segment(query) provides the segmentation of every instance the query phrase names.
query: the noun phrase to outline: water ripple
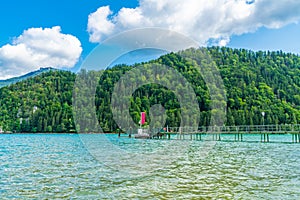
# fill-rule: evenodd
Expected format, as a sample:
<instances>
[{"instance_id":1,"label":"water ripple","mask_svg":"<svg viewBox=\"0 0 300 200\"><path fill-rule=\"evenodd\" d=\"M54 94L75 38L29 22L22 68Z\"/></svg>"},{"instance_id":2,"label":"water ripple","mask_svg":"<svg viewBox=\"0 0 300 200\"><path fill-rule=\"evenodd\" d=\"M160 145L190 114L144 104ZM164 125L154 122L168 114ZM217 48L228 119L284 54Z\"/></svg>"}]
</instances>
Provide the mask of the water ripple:
<instances>
[{"instance_id":1,"label":"water ripple","mask_svg":"<svg viewBox=\"0 0 300 200\"><path fill-rule=\"evenodd\" d=\"M300 199L300 163L299 144L232 142L218 142L205 158L201 157L200 146L204 144L199 141L182 141L174 142L177 148L163 149L164 145L167 141L154 140L150 141L122 138L118 139L115 135L108 136L113 143L123 149L127 155L117 155L119 161L118 166L111 167L93 158L82 143L78 135L59 134L51 135L32 135L0 135L0 199L71 199L202 199ZM134 158L132 153L137 152L150 154L156 147L162 155L157 155L151 160L139 163ZM187 151L181 152L180 145L188 145ZM106 152L104 146L99 145L99 149L105 156ZM139 173L131 173L142 169L146 169ZM129 165L131 172L125 170Z\"/></svg>"}]
</instances>

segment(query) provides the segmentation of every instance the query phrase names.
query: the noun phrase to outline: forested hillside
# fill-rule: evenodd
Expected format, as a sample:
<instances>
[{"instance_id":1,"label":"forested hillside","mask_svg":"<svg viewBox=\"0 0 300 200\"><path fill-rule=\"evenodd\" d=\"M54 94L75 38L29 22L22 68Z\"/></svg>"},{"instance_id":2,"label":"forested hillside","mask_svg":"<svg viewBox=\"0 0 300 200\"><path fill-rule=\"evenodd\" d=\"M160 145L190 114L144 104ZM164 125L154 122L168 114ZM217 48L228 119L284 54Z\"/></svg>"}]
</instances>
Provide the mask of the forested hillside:
<instances>
[{"instance_id":1,"label":"forested hillside","mask_svg":"<svg viewBox=\"0 0 300 200\"><path fill-rule=\"evenodd\" d=\"M228 99L227 106L228 110L227 115L227 125L235 124L239 125L244 124L262 124L263 119L261 113L262 111L266 112L264 124L292 124L299 123L300 117L300 57L290 53L283 53L282 51L272 52L257 52L227 48L209 48L209 51L216 62L218 66L225 85Z\"/></svg>"},{"instance_id":2,"label":"forested hillside","mask_svg":"<svg viewBox=\"0 0 300 200\"><path fill-rule=\"evenodd\" d=\"M225 86L227 99L227 106L226 125L284 124L300 123L300 57L291 53L275 52L255 52L247 50L240 50L222 47L211 47L206 49L216 63ZM52 71L0 89L0 125L5 131L22 132L75 132L75 127L72 115L72 95L75 78L75 74L63 71ZM171 53L148 63L142 63L146 67L150 64L161 64L169 66L181 73L191 84L197 96L200 110L200 126L210 125L211 115L211 97L206 84L201 76L195 69L195 64L192 60L183 58L179 55L192 55L201 54L200 50L189 49L179 54ZM145 111L149 114L149 108L156 103L163 105L167 113L167 125L177 127L180 123L181 111L179 103L173 91L156 84L142 86L132 94L130 112L134 121L138 124L140 111ZM97 117L104 131L113 131L118 128L113 118L111 107L111 96L114 86L125 73L137 66L120 65L104 71L97 88L95 101ZM261 113L262 111L266 113L263 120ZM158 78L168 80L169 76ZM147 118L148 125L151 119Z\"/></svg>"},{"instance_id":3,"label":"forested hillside","mask_svg":"<svg viewBox=\"0 0 300 200\"><path fill-rule=\"evenodd\" d=\"M0 89L0 124L3 130L17 132L70 132L75 131L72 115L72 93L75 76L73 73L64 71L50 71L37 76Z\"/></svg>"}]
</instances>

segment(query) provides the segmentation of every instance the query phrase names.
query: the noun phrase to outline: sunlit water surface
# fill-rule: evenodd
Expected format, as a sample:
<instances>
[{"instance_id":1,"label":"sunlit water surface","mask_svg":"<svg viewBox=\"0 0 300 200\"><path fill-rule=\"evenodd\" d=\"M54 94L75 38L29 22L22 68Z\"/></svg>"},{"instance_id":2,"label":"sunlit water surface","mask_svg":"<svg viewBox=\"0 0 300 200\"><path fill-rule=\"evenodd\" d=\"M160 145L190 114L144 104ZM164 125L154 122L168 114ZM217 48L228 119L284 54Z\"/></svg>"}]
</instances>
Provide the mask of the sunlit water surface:
<instances>
[{"instance_id":1,"label":"sunlit water surface","mask_svg":"<svg viewBox=\"0 0 300 200\"><path fill-rule=\"evenodd\" d=\"M83 139L83 136L66 134L19 134L17 135L0 135L0 199L51 199L55 198L64 199L211 199L300 199L300 144L284 143L279 142L265 143L247 141L241 142L235 142L221 141L204 148L206 142L187 140L183 141L167 140L141 140L126 138L119 138L115 135L89 135ZM290 141L292 136L278 136L280 141ZM92 150L87 141L91 141L99 145L95 147L97 151ZM204 155L202 151L207 151ZM110 153L115 149L114 153ZM99 156L95 155L95 151Z\"/></svg>"}]
</instances>

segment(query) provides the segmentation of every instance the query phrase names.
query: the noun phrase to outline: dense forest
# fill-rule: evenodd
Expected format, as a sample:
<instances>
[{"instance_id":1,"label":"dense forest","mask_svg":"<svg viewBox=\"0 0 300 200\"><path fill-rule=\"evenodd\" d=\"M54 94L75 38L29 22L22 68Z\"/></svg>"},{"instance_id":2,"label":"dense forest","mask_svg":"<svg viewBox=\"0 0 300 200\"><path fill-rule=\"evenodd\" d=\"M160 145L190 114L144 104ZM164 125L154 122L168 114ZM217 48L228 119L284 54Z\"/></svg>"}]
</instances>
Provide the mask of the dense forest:
<instances>
[{"instance_id":1,"label":"dense forest","mask_svg":"<svg viewBox=\"0 0 300 200\"><path fill-rule=\"evenodd\" d=\"M294 54L279 51L275 52L254 52L249 50L220 47L210 47L199 49L189 49L181 52L168 54L149 62L131 66L119 65L106 70L98 72L90 71L80 71L79 76L91 74L95 77L101 77L97 82L95 97L95 103L97 117L103 130L107 132L114 131L118 128L113 116L113 111L111 107L111 97L116 84L120 84L119 87L127 90L130 84L120 81L124 75L139 66L143 66L147 70L150 65L163 66L168 66L180 73L191 85L196 96L199 107L199 126L212 125L212 115L220 116L222 113L211 107L215 98L204 79L206 75L196 70L197 66L205 67L208 58L203 57L203 50L207 53L218 69L224 83L226 100L220 99L220 105L224 105L226 114L224 124L229 125L281 124L293 124L300 123L300 57ZM75 74L67 71L50 71L0 89L0 125L4 131L19 132L66 132L85 131L75 126L72 109L72 96L74 88ZM147 84L140 87L131 94L129 112L134 122L138 123L141 110L147 112L147 116L152 116L150 107L156 104L161 104L166 111L166 125L173 126L179 126L184 112L179 103L179 98L175 95L176 91L183 90L183 86L178 84L175 90L156 84ZM160 81L177 85L169 74L164 76L156 76ZM146 79L150 77L141 75L137 79ZM151 118L147 117L147 124L151 124ZM201 59L201 64L197 61L196 57ZM83 111L83 116L90 113ZM266 112L263 118L261 112ZM186 119L190 122L195 119Z\"/></svg>"},{"instance_id":2,"label":"dense forest","mask_svg":"<svg viewBox=\"0 0 300 200\"><path fill-rule=\"evenodd\" d=\"M75 132L75 129L72 114L72 93L74 82L76 75L70 72L62 71L50 71L39 75L0 89L0 123L4 131L19 132Z\"/></svg>"}]
</instances>

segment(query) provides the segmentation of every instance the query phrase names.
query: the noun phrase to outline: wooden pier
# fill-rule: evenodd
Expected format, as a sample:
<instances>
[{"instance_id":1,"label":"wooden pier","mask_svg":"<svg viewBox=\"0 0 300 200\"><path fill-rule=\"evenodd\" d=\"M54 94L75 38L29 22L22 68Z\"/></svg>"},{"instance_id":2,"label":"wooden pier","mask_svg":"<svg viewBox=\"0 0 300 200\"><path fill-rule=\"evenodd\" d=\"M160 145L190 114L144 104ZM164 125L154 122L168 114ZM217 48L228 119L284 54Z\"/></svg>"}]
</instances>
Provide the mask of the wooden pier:
<instances>
[{"instance_id":1,"label":"wooden pier","mask_svg":"<svg viewBox=\"0 0 300 200\"><path fill-rule=\"evenodd\" d=\"M256 142L271 142L276 136L283 135L290 135L291 137L290 142L295 143L300 143L300 124L291 124L287 125L254 125L232 126L214 126L192 127L167 127L162 129L153 128L144 130L149 133L151 139L170 139L187 140L185 139L194 140L211 140L220 141L226 138L232 141L244 141L247 136L252 135L260 135L260 140ZM135 130L131 130L124 135L128 135L130 137L135 134ZM119 134L120 137L125 134Z\"/></svg>"}]
</instances>

